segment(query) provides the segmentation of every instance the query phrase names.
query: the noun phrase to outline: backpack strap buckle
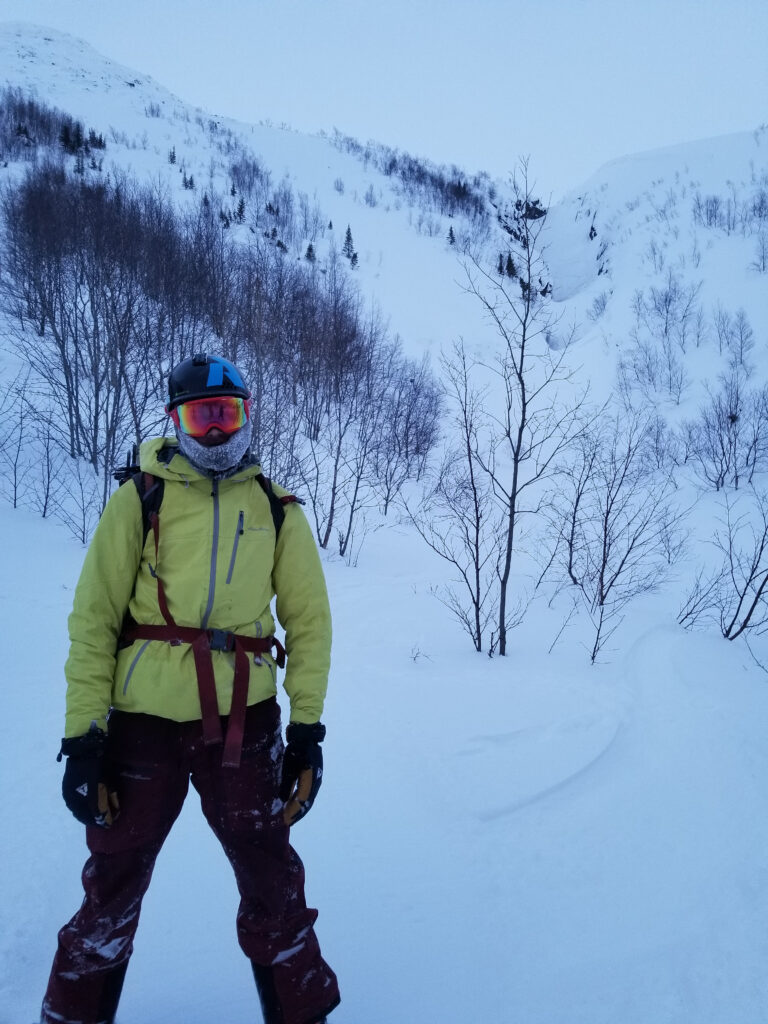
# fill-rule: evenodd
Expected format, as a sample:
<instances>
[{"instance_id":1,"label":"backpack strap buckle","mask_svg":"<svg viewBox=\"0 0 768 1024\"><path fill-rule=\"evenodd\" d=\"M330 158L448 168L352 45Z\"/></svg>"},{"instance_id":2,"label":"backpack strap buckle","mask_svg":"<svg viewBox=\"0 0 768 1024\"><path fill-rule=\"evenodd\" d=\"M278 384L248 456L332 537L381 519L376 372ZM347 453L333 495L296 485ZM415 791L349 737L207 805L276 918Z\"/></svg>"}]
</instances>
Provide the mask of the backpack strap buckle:
<instances>
[{"instance_id":1,"label":"backpack strap buckle","mask_svg":"<svg viewBox=\"0 0 768 1024\"><path fill-rule=\"evenodd\" d=\"M234 634L228 631L220 629L209 629L207 633L210 651L230 651L234 649Z\"/></svg>"}]
</instances>

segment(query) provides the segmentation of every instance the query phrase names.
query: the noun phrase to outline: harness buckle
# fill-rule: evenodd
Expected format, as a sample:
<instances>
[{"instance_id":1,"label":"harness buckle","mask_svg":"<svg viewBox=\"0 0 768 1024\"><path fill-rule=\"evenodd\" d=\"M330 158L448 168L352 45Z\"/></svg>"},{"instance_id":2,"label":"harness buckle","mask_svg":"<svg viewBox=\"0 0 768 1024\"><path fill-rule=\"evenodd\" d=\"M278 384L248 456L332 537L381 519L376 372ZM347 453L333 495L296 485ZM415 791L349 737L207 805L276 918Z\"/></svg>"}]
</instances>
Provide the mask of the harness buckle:
<instances>
[{"instance_id":1,"label":"harness buckle","mask_svg":"<svg viewBox=\"0 0 768 1024\"><path fill-rule=\"evenodd\" d=\"M234 634L228 631L220 629L211 629L207 631L209 643L209 649L212 651L231 651L234 647Z\"/></svg>"}]
</instances>

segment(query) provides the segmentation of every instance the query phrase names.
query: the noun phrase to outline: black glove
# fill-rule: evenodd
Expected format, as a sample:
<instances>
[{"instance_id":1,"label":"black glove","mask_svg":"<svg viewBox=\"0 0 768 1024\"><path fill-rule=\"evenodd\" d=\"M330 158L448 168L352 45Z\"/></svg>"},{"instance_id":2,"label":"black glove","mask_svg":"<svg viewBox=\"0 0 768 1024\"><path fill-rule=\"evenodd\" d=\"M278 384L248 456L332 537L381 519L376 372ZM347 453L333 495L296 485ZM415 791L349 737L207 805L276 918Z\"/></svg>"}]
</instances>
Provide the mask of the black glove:
<instances>
[{"instance_id":1,"label":"black glove","mask_svg":"<svg viewBox=\"0 0 768 1024\"><path fill-rule=\"evenodd\" d=\"M283 816L286 825L291 826L307 814L312 806L321 784L323 771L323 755L319 745L325 737L326 731L325 726L319 722L312 724L290 723L286 730L287 744L283 759L281 784L279 794L284 803Z\"/></svg>"},{"instance_id":2,"label":"black glove","mask_svg":"<svg viewBox=\"0 0 768 1024\"><path fill-rule=\"evenodd\" d=\"M106 734L93 725L86 735L62 740L58 761L64 754L67 758L62 785L62 793L66 805L78 821L84 824L108 828L119 813L118 796L106 782L104 770L104 751Z\"/></svg>"}]
</instances>

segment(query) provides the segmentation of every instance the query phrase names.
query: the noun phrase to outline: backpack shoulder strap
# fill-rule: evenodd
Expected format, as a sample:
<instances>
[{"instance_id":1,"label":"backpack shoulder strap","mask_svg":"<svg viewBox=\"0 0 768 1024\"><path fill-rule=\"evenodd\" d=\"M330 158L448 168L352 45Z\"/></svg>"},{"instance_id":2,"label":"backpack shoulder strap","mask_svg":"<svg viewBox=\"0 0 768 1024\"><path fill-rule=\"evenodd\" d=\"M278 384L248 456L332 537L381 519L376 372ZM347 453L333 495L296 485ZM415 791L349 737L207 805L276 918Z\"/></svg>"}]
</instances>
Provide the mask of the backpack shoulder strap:
<instances>
[{"instance_id":1,"label":"backpack shoulder strap","mask_svg":"<svg viewBox=\"0 0 768 1024\"><path fill-rule=\"evenodd\" d=\"M271 512L275 529L276 542L279 536L280 530L285 518L285 505L293 503L304 504L296 495L288 494L279 497L275 492L272 485L272 481L261 473L256 475L256 479L269 500Z\"/></svg>"},{"instance_id":2,"label":"backpack shoulder strap","mask_svg":"<svg viewBox=\"0 0 768 1024\"><path fill-rule=\"evenodd\" d=\"M164 490L164 480L149 473L140 471L133 475L132 479L138 493L141 502L143 533L143 539L145 543L151 527L151 519L153 514L158 514L162 502Z\"/></svg>"}]
</instances>

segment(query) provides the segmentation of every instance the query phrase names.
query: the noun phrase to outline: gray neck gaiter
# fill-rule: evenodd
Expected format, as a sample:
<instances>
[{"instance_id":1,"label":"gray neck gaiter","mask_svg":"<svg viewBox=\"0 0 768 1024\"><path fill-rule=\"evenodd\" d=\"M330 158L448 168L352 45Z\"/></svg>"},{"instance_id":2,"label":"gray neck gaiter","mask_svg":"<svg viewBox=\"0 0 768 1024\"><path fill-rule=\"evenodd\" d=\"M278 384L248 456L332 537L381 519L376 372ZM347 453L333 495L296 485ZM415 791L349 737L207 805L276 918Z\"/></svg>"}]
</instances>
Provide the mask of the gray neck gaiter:
<instances>
[{"instance_id":1,"label":"gray neck gaiter","mask_svg":"<svg viewBox=\"0 0 768 1024\"><path fill-rule=\"evenodd\" d=\"M207 447L194 438L176 428L176 434L181 451L195 468L205 475L210 477L227 476L237 471L250 446L252 434L252 423L249 419L242 428L231 435L227 441L217 446Z\"/></svg>"}]
</instances>

